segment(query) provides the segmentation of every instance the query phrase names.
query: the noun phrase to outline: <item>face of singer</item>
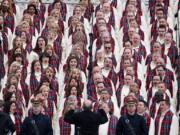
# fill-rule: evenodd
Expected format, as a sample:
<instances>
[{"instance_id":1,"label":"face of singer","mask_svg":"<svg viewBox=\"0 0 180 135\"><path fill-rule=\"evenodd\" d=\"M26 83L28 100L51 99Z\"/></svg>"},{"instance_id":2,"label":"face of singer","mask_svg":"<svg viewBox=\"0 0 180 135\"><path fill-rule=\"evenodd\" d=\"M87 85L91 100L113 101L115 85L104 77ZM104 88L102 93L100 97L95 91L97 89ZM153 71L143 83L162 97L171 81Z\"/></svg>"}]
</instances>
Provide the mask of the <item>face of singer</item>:
<instances>
[{"instance_id":1,"label":"face of singer","mask_svg":"<svg viewBox=\"0 0 180 135\"><path fill-rule=\"evenodd\" d=\"M164 112L169 109L169 105L167 105L165 101L161 101L160 104L161 113L162 112Z\"/></svg>"},{"instance_id":2,"label":"face of singer","mask_svg":"<svg viewBox=\"0 0 180 135\"><path fill-rule=\"evenodd\" d=\"M72 87L70 91L70 94L73 95L77 96L77 88L76 87Z\"/></svg>"},{"instance_id":3,"label":"face of singer","mask_svg":"<svg viewBox=\"0 0 180 135\"><path fill-rule=\"evenodd\" d=\"M81 11L82 11L80 7L76 7L74 10L75 15L80 16L81 16Z\"/></svg>"},{"instance_id":4,"label":"face of singer","mask_svg":"<svg viewBox=\"0 0 180 135\"><path fill-rule=\"evenodd\" d=\"M123 55L124 58L126 59L130 59L132 57L132 53L131 49L125 49Z\"/></svg>"},{"instance_id":5,"label":"face of singer","mask_svg":"<svg viewBox=\"0 0 180 135\"><path fill-rule=\"evenodd\" d=\"M100 98L102 101L106 102L109 98L110 97L108 93L109 92L103 92L105 93L101 93Z\"/></svg>"},{"instance_id":6,"label":"face of singer","mask_svg":"<svg viewBox=\"0 0 180 135\"><path fill-rule=\"evenodd\" d=\"M97 11L96 16L97 21L99 18L104 18L104 15L102 11Z\"/></svg>"},{"instance_id":7,"label":"face of singer","mask_svg":"<svg viewBox=\"0 0 180 135\"><path fill-rule=\"evenodd\" d=\"M12 103L10 107L10 112L14 114L16 111L16 104L14 103Z\"/></svg>"},{"instance_id":8,"label":"face of singer","mask_svg":"<svg viewBox=\"0 0 180 135\"><path fill-rule=\"evenodd\" d=\"M127 74L124 78L124 84L126 85L130 85L133 81L132 76L128 75Z\"/></svg>"},{"instance_id":9,"label":"face of singer","mask_svg":"<svg viewBox=\"0 0 180 135\"><path fill-rule=\"evenodd\" d=\"M69 65L70 63L70 68L72 69L77 67L77 63L78 64L76 59L71 59Z\"/></svg>"},{"instance_id":10,"label":"face of singer","mask_svg":"<svg viewBox=\"0 0 180 135\"><path fill-rule=\"evenodd\" d=\"M146 111L146 108L143 102L138 102L137 108L137 112L140 113L142 113Z\"/></svg>"}]
</instances>

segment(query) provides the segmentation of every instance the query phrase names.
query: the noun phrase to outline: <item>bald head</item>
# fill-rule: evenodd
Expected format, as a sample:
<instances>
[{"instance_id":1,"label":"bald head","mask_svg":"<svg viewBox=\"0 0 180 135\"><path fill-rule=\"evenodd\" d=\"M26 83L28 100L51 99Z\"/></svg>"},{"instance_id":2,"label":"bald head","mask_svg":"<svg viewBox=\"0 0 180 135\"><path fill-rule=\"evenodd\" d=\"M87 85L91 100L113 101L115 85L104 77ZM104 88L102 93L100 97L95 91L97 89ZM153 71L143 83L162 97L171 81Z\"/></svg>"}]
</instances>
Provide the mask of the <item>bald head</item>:
<instances>
[{"instance_id":1,"label":"bald head","mask_svg":"<svg viewBox=\"0 0 180 135\"><path fill-rule=\"evenodd\" d=\"M90 100L85 100L83 104L83 109L86 110L90 111L92 108L92 101Z\"/></svg>"}]
</instances>

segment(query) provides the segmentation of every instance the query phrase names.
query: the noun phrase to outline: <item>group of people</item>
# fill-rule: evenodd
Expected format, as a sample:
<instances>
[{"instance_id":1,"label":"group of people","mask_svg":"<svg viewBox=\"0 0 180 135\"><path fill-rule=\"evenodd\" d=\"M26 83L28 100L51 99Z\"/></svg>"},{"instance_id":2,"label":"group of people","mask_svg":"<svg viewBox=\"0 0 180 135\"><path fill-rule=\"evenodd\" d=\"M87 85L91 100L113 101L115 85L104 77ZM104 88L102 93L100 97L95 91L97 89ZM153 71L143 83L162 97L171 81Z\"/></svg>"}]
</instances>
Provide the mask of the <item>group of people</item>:
<instances>
[{"instance_id":1,"label":"group of people","mask_svg":"<svg viewBox=\"0 0 180 135\"><path fill-rule=\"evenodd\" d=\"M93 4L90 0L81 0L73 6L73 10L62 0L54 0L54 2L49 4L45 4L40 0L30 0L24 10L19 8L18 4L13 0L2 0L0 7L0 99L2 99L2 104L0 101L0 114L7 114L10 118L11 122L9 131L4 128L0 128L4 132L13 132L13 135L71 135L80 133L84 135L90 135L81 129L91 130L88 122L81 122L75 116L88 111L98 115L103 115L103 121L99 120L95 125L100 127L93 130L95 134L106 135L143 135L147 134L152 135L177 135L179 127L180 95L180 63L179 46L175 40L179 38L174 28L180 25L177 17L180 15L180 1L166 0L149 0L149 7L145 6L143 0L100 0L98 5ZM72 121L72 116L78 121ZM5 125L0 119L0 124Z\"/></svg>"}]
</instances>

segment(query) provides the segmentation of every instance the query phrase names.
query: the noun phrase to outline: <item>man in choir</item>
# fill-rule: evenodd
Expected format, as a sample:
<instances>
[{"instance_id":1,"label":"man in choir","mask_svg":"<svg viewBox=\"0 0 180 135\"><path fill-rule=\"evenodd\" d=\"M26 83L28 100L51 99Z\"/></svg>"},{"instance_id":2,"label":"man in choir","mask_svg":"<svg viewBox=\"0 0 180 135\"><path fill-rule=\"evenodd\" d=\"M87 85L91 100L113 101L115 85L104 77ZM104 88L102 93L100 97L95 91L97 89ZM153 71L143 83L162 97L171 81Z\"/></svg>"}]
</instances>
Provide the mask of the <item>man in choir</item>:
<instances>
[{"instance_id":1,"label":"man in choir","mask_svg":"<svg viewBox=\"0 0 180 135\"><path fill-rule=\"evenodd\" d=\"M160 102L160 113L156 116L155 121L155 135L178 135L178 131L179 127L178 125L179 125L177 116L170 110L170 101L168 100L164 100Z\"/></svg>"},{"instance_id":2,"label":"man in choir","mask_svg":"<svg viewBox=\"0 0 180 135\"><path fill-rule=\"evenodd\" d=\"M111 96L109 93L108 89L105 88L101 90L99 98L95 103L94 106L94 108L93 108L95 112L97 112L99 107L100 107L101 103L107 103L110 109L111 114L115 115L115 116L119 117L120 112L118 106L117 105L116 98L112 97Z\"/></svg>"},{"instance_id":3,"label":"man in choir","mask_svg":"<svg viewBox=\"0 0 180 135\"><path fill-rule=\"evenodd\" d=\"M105 2L105 4L104 2L102 8L104 15L104 19L105 17L106 22L113 26L113 27L116 31L118 29L117 16L115 11L117 10L113 10L113 6L112 8L109 2Z\"/></svg>"},{"instance_id":4,"label":"man in choir","mask_svg":"<svg viewBox=\"0 0 180 135\"><path fill-rule=\"evenodd\" d=\"M174 84L174 76L173 72L170 71L169 73L168 69L164 66L162 65L158 65L155 69L156 73L156 75L159 75L161 79L162 82L166 83L167 89L169 89L171 96L172 97L174 97L175 94L176 96L177 90L175 86L177 86L177 84Z\"/></svg>"},{"instance_id":5,"label":"man in choir","mask_svg":"<svg viewBox=\"0 0 180 135\"><path fill-rule=\"evenodd\" d=\"M113 115L109 106L107 103L104 103L103 109L104 109L108 118L108 121L104 124L100 125L99 130L99 135L115 135L116 133L116 128L118 120L118 118L114 115ZM100 107L101 109L102 104Z\"/></svg>"},{"instance_id":6,"label":"man in choir","mask_svg":"<svg viewBox=\"0 0 180 135\"><path fill-rule=\"evenodd\" d=\"M111 57L112 59L112 63L115 68L117 65L117 61L118 55L114 53L114 48L112 43L110 42L105 42L104 45L104 53L105 57Z\"/></svg>"},{"instance_id":7,"label":"man in choir","mask_svg":"<svg viewBox=\"0 0 180 135\"><path fill-rule=\"evenodd\" d=\"M153 38L153 41L157 41L161 43L162 45L164 42L164 38L166 31L166 27L164 25L160 25L157 29L157 31L153 36L152 34Z\"/></svg>"},{"instance_id":8,"label":"man in choir","mask_svg":"<svg viewBox=\"0 0 180 135\"><path fill-rule=\"evenodd\" d=\"M145 59L147 55L147 51L144 45L141 44L141 38L139 34L135 33L132 37L132 49L140 55Z\"/></svg>"},{"instance_id":9,"label":"man in choir","mask_svg":"<svg viewBox=\"0 0 180 135\"><path fill-rule=\"evenodd\" d=\"M149 104L149 108L151 117L154 119L159 112L160 110L160 101L164 100L163 99L163 92L158 90L152 98L151 104L150 102Z\"/></svg>"},{"instance_id":10,"label":"man in choir","mask_svg":"<svg viewBox=\"0 0 180 135\"><path fill-rule=\"evenodd\" d=\"M112 58L108 57L106 57L104 61L104 67L102 69L102 73L105 78L109 78L113 83L116 88L117 80L118 82L118 77L115 71L114 72L113 62Z\"/></svg>"},{"instance_id":11,"label":"man in choir","mask_svg":"<svg viewBox=\"0 0 180 135\"><path fill-rule=\"evenodd\" d=\"M147 91L147 100L149 104L150 104L152 100L152 96L153 98L155 94L158 90L158 85L161 81L161 80L160 76L156 75L152 77L154 78L153 79L150 85L151 85L149 89Z\"/></svg>"},{"instance_id":12,"label":"man in choir","mask_svg":"<svg viewBox=\"0 0 180 135\"><path fill-rule=\"evenodd\" d=\"M155 129L154 125L154 121L150 116L148 112L148 106L147 102L143 100L139 100L138 104L137 105L137 114L142 115L140 116L144 116L148 130L148 135L154 135L155 130L154 127Z\"/></svg>"},{"instance_id":13,"label":"man in choir","mask_svg":"<svg viewBox=\"0 0 180 135\"><path fill-rule=\"evenodd\" d=\"M168 56L169 56L171 63L171 64L174 69L175 65L175 62L178 56L178 49L174 41L173 42L173 38L172 33L169 32L165 33L164 42L164 44L162 46L163 53Z\"/></svg>"},{"instance_id":14,"label":"man in choir","mask_svg":"<svg viewBox=\"0 0 180 135\"><path fill-rule=\"evenodd\" d=\"M112 84L110 80L108 79L110 78L104 78L102 74L100 73L96 73L94 74L93 75L93 79L90 83L89 81L88 88L88 96L89 96L91 100L97 100L98 96L97 85L99 83L104 83L104 86L109 89L110 93L111 96L114 92L114 87L113 89Z\"/></svg>"},{"instance_id":15,"label":"man in choir","mask_svg":"<svg viewBox=\"0 0 180 135\"><path fill-rule=\"evenodd\" d=\"M120 108L121 110L121 108L124 104L124 98L129 94L130 90L130 86L133 82L133 77L130 75L126 75L124 78L123 82L119 87L116 92L116 96L118 104L118 105Z\"/></svg>"}]
</instances>

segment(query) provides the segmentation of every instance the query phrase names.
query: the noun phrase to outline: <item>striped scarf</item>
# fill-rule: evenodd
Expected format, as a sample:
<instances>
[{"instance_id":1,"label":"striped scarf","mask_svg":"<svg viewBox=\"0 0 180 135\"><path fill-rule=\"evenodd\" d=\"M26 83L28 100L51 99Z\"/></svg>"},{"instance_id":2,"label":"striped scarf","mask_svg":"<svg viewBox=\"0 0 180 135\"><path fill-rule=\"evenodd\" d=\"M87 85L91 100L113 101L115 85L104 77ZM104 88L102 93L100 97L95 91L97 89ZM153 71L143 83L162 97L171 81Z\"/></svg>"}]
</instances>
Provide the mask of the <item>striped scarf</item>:
<instances>
[{"instance_id":1,"label":"striped scarf","mask_svg":"<svg viewBox=\"0 0 180 135\"><path fill-rule=\"evenodd\" d=\"M49 115L49 117L52 121L54 109L53 101L49 100L47 100L47 106L44 106L45 113L48 117Z\"/></svg>"},{"instance_id":2,"label":"striped scarf","mask_svg":"<svg viewBox=\"0 0 180 135\"><path fill-rule=\"evenodd\" d=\"M110 118L108 130L108 135L115 135L116 133L116 128L118 120L118 118L116 116L112 115L111 114Z\"/></svg>"},{"instance_id":3,"label":"striped scarf","mask_svg":"<svg viewBox=\"0 0 180 135\"><path fill-rule=\"evenodd\" d=\"M155 135L158 135L158 130L160 130L160 135L169 135L170 129L172 122L173 114L169 109L168 113L167 111L162 121L161 126L160 128L159 126L161 114L157 115L156 119L155 120Z\"/></svg>"},{"instance_id":4,"label":"striped scarf","mask_svg":"<svg viewBox=\"0 0 180 135\"><path fill-rule=\"evenodd\" d=\"M151 118L149 114L145 113L143 114L145 115L143 115L145 119L148 130L149 131L150 126L151 122Z\"/></svg>"},{"instance_id":5,"label":"striped scarf","mask_svg":"<svg viewBox=\"0 0 180 135\"><path fill-rule=\"evenodd\" d=\"M30 77L30 86L31 94L35 94L34 93L37 89L40 83L36 78L35 74L33 72ZM40 80L41 80L41 79L40 78Z\"/></svg>"},{"instance_id":6,"label":"striped scarf","mask_svg":"<svg viewBox=\"0 0 180 135\"><path fill-rule=\"evenodd\" d=\"M111 9L111 13L109 19L108 24L113 26L114 30L115 28L115 17L112 7Z\"/></svg>"},{"instance_id":7,"label":"striped scarf","mask_svg":"<svg viewBox=\"0 0 180 135\"><path fill-rule=\"evenodd\" d=\"M15 123L16 135L19 135L20 133L21 124L22 124L21 118L18 114L14 114L15 119Z\"/></svg>"},{"instance_id":8,"label":"striped scarf","mask_svg":"<svg viewBox=\"0 0 180 135\"><path fill-rule=\"evenodd\" d=\"M70 135L71 133L71 124L68 123L64 121L63 117L60 117L59 122L60 131L60 135Z\"/></svg>"},{"instance_id":9,"label":"striped scarf","mask_svg":"<svg viewBox=\"0 0 180 135\"><path fill-rule=\"evenodd\" d=\"M13 34L14 30L15 20L13 15L8 14L5 18L4 16L4 27L6 27L10 28L10 29Z\"/></svg>"},{"instance_id":10,"label":"striped scarf","mask_svg":"<svg viewBox=\"0 0 180 135\"><path fill-rule=\"evenodd\" d=\"M113 70L115 69L111 69L108 75L108 78L111 79L111 80L113 83L115 87L118 79L118 77L115 71Z\"/></svg>"}]
</instances>

